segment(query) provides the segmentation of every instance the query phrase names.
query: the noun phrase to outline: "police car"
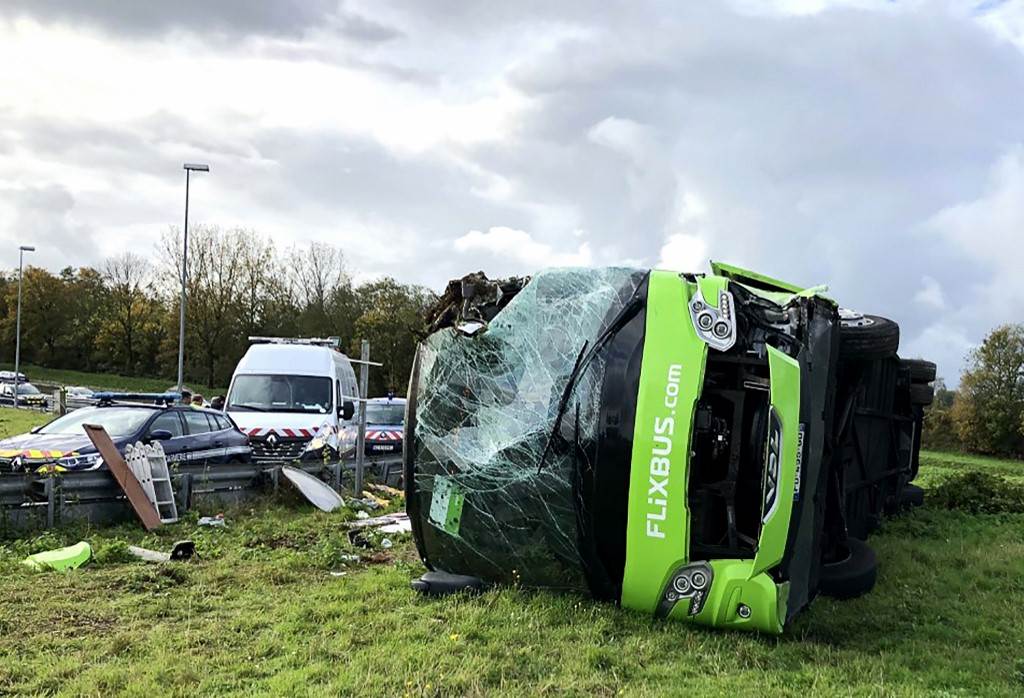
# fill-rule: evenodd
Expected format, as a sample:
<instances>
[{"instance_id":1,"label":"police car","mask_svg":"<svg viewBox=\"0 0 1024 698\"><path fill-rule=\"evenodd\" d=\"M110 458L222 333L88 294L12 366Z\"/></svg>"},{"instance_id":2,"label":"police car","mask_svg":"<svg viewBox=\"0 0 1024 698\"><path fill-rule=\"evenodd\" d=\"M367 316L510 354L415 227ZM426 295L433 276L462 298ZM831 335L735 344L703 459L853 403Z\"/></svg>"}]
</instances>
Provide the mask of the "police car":
<instances>
[{"instance_id":1,"label":"police car","mask_svg":"<svg viewBox=\"0 0 1024 698\"><path fill-rule=\"evenodd\" d=\"M98 404L73 411L27 433L0 440L0 470L30 471L43 470L68 471L95 470L105 467L102 459L83 430L84 424L97 424L103 427L120 451L130 443L159 441L170 462L206 464L243 463L252 460L247 436L240 431L227 415L217 411L176 404L180 396L175 393L150 394L142 393L96 393Z\"/></svg>"},{"instance_id":2,"label":"police car","mask_svg":"<svg viewBox=\"0 0 1024 698\"><path fill-rule=\"evenodd\" d=\"M0 404L6 404L13 405L15 401L14 394L17 389L17 402L18 406L32 407L36 408L45 409L48 405L48 400L46 395L42 393L39 389L30 383L25 381L21 381L16 385L12 382L0 382Z\"/></svg>"},{"instance_id":3,"label":"police car","mask_svg":"<svg viewBox=\"0 0 1024 698\"><path fill-rule=\"evenodd\" d=\"M366 405L366 417L365 454L370 455L401 454L404 440L404 424L406 400L402 398L386 397L368 399Z\"/></svg>"}]
</instances>

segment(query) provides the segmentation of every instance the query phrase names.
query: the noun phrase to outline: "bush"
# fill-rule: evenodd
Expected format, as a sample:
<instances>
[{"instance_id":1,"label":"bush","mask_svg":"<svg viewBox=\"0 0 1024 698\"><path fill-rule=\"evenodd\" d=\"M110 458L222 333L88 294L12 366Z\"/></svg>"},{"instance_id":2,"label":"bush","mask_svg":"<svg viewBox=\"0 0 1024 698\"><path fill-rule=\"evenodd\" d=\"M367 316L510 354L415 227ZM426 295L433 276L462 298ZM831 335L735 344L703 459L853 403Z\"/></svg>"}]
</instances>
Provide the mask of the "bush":
<instances>
[{"instance_id":1,"label":"bush","mask_svg":"<svg viewBox=\"0 0 1024 698\"><path fill-rule=\"evenodd\" d=\"M1024 486L1000 476L976 471L970 471L949 476L929 491L927 501L931 505L964 511L973 514L1024 513Z\"/></svg>"}]
</instances>

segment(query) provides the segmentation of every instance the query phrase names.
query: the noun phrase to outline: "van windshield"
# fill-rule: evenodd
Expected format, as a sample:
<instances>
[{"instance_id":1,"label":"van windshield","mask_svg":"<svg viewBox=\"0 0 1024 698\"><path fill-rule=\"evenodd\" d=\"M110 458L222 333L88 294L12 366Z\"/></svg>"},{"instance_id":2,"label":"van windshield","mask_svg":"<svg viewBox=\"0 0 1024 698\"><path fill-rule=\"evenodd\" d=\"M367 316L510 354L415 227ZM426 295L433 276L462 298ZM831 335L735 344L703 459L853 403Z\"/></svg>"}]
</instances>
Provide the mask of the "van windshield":
<instances>
[{"instance_id":1,"label":"van windshield","mask_svg":"<svg viewBox=\"0 0 1024 698\"><path fill-rule=\"evenodd\" d=\"M282 412L304 412L325 413L330 410L332 403L331 378L320 376L267 375L240 375L235 378L229 397L227 409Z\"/></svg>"},{"instance_id":2,"label":"van windshield","mask_svg":"<svg viewBox=\"0 0 1024 698\"><path fill-rule=\"evenodd\" d=\"M404 417L405 405L402 403L368 403L366 406L366 416L367 424L378 425L400 425L404 423Z\"/></svg>"}]
</instances>

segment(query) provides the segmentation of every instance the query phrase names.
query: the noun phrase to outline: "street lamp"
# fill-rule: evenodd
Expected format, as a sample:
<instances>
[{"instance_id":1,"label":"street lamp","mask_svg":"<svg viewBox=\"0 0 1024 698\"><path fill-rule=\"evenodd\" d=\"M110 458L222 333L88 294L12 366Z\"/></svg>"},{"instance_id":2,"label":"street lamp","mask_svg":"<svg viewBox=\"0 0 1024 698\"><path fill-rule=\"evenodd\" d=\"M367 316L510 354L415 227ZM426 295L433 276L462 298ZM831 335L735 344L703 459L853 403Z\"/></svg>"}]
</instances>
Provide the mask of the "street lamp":
<instances>
[{"instance_id":1,"label":"street lamp","mask_svg":"<svg viewBox=\"0 0 1024 698\"><path fill-rule=\"evenodd\" d=\"M16 351L14 369L13 398L13 405L16 410L18 407L18 386L20 362L20 327L22 292L23 258L25 252L34 252L36 247L32 246L23 245L19 247L19 266L17 307L16 318Z\"/></svg>"},{"instance_id":2,"label":"street lamp","mask_svg":"<svg viewBox=\"0 0 1024 698\"><path fill-rule=\"evenodd\" d=\"M192 171L203 172L209 172L209 165L197 163L184 163L184 169L186 173L186 189L184 231L184 241L182 267L180 311L178 365L177 388L180 393L184 384L183 378L185 333L185 314L187 271L188 234L188 216L190 175Z\"/></svg>"}]
</instances>

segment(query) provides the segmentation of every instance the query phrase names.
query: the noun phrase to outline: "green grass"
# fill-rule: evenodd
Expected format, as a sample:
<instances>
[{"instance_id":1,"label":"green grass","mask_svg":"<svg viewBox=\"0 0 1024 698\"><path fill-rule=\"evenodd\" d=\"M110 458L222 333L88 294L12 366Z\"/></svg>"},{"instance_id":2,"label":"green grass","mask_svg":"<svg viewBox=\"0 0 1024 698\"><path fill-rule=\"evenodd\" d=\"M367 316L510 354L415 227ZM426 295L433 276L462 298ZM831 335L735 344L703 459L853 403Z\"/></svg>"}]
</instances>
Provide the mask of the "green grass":
<instances>
[{"instance_id":1,"label":"green grass","mask_svg":"<svg viewBox=\"0 0 1024 698\"><path fill-rule=\"evenodd\" d=\"M142 392L163 392L174 384L174 380L159 378L131 377L108 373L95 373L42 367L29 364L21 364L20 371L26 375L30 381L68 386L85 386L93 389ZM193 389L199 391L208 397L219 394L226 395L227 388L207 389L197 385ZM0 363L0 370L13 370L13 364Z\"/></svg>"},{"instance_id":2,"label":"green grass","mask_svg":"<svg viewBox=\"0 0 1024 698\"><path fill-rule=\"evenodd\" d=\"M53 419L54 415L36 410L22 409L16 409L8 407L0 407L0 439L27 432L35 426L44 424Z\"/></svg>"},{"instance_id":3,"label":"green grass","mask_svg":"<svg viewBox=\"0 0 1024 698\"><path fill-rule=\"evenodd\" d=\"M299 502L276 499L256 508L228 510L228 529L199 528L194 517L149 536L134 526L64 529L0 544L0 694L137 695L508 695L738 695L1017 696L1024 693L1024 616L1016 608L1024 596L1024 515L970 515L926 506L887 524L872 540L881 561L878 587L869 595L848 602L819 598L781 639L723 632L658 621L577 596L504 588L475 597L421 598L409 590L407 580L423 572L410 541L401 539L390 551L354 551L342 526L351 513L322 514ZM93 542L97 559L76 572L32 574L16 564L26 553L83 540ZM202 559L194 563L162 566L126 561L125 543L167 549L175 539L194 538ZM341 556L361 552L376 559L344 567ZM990 464L1024 472L1024 464Z\"/></svg>"},{"instance_id":4,"label":"green grass","mask_svg":"<svg viewBox=\"0 0 1024 698\"><path fill-rule=\"evenodd\" d=\"M937 480L957 473L969 471L978 471L1000 476L1013 480L1024 482L1024 461L993 458L966 454L931 451L922 451L920 458L922 469L918 481L923 486L934 484Z\"/></svg>"}]
</instances>

